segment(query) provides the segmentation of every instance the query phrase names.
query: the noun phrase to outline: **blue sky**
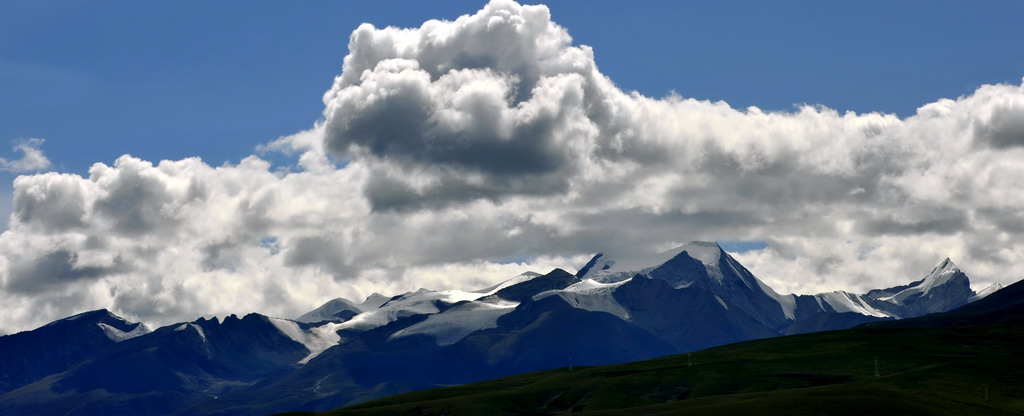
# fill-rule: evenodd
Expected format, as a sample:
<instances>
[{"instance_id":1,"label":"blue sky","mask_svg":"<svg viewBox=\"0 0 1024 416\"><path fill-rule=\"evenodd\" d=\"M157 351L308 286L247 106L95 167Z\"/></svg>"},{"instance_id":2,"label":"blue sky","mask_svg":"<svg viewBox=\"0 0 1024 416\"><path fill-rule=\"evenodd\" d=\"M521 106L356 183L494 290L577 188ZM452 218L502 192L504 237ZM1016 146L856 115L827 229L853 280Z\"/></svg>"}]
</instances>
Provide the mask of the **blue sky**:
<instances>
[{"instance_id":1,"label":"blue sky","mask_svg":"<svg viewBox=\"0 0 1024 416\"><path fill-rule=\"evenodd\" d=\"M340 68L349 33L361 22L414 28L429 18L452 18L477 11L482 2L362 1L257 2L34 1L2 3L0 16L0 143L33 136L47 139L43 149L57 170L82 173L94 162L109 163L126 152L150 161L199 156L209 163L238 162L259 144L309 127L322 111L321 97ZM977 6L964 2L674 2L569 1L548 3L554 19L569 30L576 43L595 47L598 67L622 88L660 98L673 90L686 97L726 101L738 109L751 105L785 111L800 103L822 104L839 110L882 111L907 116L923 103L969 93L982 83L1019 82L1024 64L1024 28L1017 19L1024 14L1024 3L1004 1Z\"/></svg>"},{"instance_id":2,"label":"blue sky","mask_svg":"<svg viewBox=\"0 0 1024 416\"><path fill-rule=\"evenodd\" d=\"M50 1L0 2L0 215L13 220L0 239L0 321L19 329L89 309L107 308L133 319L161 322L254 311L294 317L335 296L361 299L372 292L395 294L420 287L478 289L523 272L579 267L597 251L627 259L697 240L720 241L740 262L780 293L862 291L916 281L946 256L962 265L977 289L1024 275L1024 61L1023 2L617 1L553 1L545 9L506 1L314 1L292 2L218 1ZM31 174L44 153L54 174ZM420 26L428 19L456 19L460 21ZM23 160L15 145L36 153ZM350 35L361 41L349 51Z\"/></svg>"}]
</instances>

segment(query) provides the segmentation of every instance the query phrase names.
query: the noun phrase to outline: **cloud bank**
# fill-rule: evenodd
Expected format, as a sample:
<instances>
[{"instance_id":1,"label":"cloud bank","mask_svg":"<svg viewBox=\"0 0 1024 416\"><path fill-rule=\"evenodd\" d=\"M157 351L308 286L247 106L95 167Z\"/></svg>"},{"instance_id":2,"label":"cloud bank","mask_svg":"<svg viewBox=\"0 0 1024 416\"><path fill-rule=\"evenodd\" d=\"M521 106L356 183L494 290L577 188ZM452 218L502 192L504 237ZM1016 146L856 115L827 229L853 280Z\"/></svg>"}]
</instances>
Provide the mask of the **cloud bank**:
<instances>
[{"instance_id":1,"label":"cloud bank","mask_svg":"<svg viewBox=\"0 0 1024 416\"><path fill-rule=\"evenodd\" d=\"M362 25L352 33L340 73L324 96L323 118L310 129L259 147L259 153L234 164L213 167L196 158L155 163L125 155L110 165L96 163L85 176L51 172L16 178L10 228L0 236L0 321L9 333L86 309L106 307L132 318L161 323L256 310L276 316L293 317L336 295L359 298L375 291L392 294L419 288L482 287L530 269L544 273L554 267L578 268L595 251L627 254L665 249L694 239L767 241L767 248L740 253L738 259L780 292L810 293L838 289L861 290L919 279L946 255L956 260L979 284L1016 281L1024 272L1024 113L1024 85L983 85L970 95L924 104L913 116L843 113L822 106L800 106L789 112L771 112L673 95L657 99L622 90L598 70L591 47L575 45L566 29L553 22L547 8L499 0L454 21L431 21L410 29ZM269 151L293 155L295 166L276 167L259 157Z\"/></svg>"}]
</instances>

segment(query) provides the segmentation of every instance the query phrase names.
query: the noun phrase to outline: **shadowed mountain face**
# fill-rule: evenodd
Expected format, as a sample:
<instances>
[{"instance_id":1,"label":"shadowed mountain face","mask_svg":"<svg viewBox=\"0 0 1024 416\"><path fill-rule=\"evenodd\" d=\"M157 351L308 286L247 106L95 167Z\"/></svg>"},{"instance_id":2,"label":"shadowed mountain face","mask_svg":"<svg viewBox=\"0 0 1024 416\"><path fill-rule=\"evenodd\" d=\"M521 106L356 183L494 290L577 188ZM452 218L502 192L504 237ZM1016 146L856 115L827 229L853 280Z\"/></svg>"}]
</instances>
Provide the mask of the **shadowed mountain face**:
<instances>
[{"instance_id":1,"label":"shadowed mountain face","mask_svg":"<svg viewBox=\"0 0 1024 416\"><path fill-rule=\"evenodd\" d=\"M222 323L216 320L201 320L164 327L143 336L133 337L97 350L74 363L66 369L0 396L0 414L175 414L195 404L213 398L225 391L249 386L268 377L280 375L297 367L297 362L309 353L304 346L285 335L265 317L253 313L241 319L229 315ZM88 328L94 323L77 318L72 323ZM105 311L94 311L83 316L110 315Z\"/></svg>"},{"instance_id":2,"label":"shadowed mountain face","mask_svg":"<svg viewBox=\"0 0 1024 416\"><path fill-rule=\"evenodd\" d=\"M80 314L53 322L36 330L0 337L0 394L7 392L52 374L63 372L79 361L112 347L123 339L147 333L148 329L140 323L130 323L105 310L98 310Z\"/></svg>"},{"instance_id":3,"label":"shadowed mountain face","mask_svg":"<svg viewBox=\"0 0 1024 416\"><path fill-rule=\"evenodd\" d=\"M481 291L423 290L391 297L374 294L361 304L337 298L292 321L253 314L171 325L152 332L103 311L86 313L25 333L0 338L0 388L0 413L23 414L128 414L147 415L188 413L249 415L299 409L329 409L406 391L471 382L549 368L629 362L743 341L797 333L846 328L866 322L904 318L950 309L985 296L970 291L968 278L947 259L922 279L906 285L858 294L842 292L799 296L777 294L714 243L694 242L670 251L640 258L618 259L600 253L575 275L559 269L546 274L526 273Z\"/></svg>"},{"instance_id":4,"label":"shadowed mountain face","mask_svg":"<svg viewBox=\"0 0 1024 416\"><path fill-rule=\"evenodd\" d=\"M630 313L633 324L669 342L678 352L689 351L712 346L753 339L777 336L777 333L738 309L730 309L706 288L699 286L694 286L676 290L671 289L665 281L654 279L633 279L615 291L614 296Z\"/></svg>"}]
</instances>

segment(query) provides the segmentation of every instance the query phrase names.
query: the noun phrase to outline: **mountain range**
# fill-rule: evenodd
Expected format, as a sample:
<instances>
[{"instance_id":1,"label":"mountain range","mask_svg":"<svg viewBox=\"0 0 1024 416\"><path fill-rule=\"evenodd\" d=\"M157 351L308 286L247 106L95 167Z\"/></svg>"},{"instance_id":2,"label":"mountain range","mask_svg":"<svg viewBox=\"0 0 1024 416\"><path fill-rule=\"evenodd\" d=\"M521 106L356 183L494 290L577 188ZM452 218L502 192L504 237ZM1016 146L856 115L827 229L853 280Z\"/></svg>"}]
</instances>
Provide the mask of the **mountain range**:
<instances>
[{"instance_id":1,"label":"mountain range","mask_svg":"<svg viewBox=\"0 0 1024 416\"><path fill-rule=\"evenodd\" d=\"M569 413L583 415L665 415L696 414L704 416L748 414L797 416L884 415L1024 415L1024 386L1018 381L1024 365L1019 357L1024 338L1024 282L1017 282L982 300L950 311L916 318L875 322L848 329L749 341L687 353L622 364L590 367L567 367L517 375L470 384L405 393L326 412L290 412L281 416L474 415L556 415Z\"/></svg>"},{"instance_id":2,"label":"mountain range","mask_svg":"<svg viewBox=\"0 0 1024 416\"><path fill-rule=\"evenodd\" d=\"M559 269L543 274L528 272L482 290L421 290L390 297L374 294L359 304L339 297L293 320L252 314L174 324L151 331L143 324L129 322L105 310L82 313L27 332L0 337L0 414L131 414L135 415L188 414L256 415L282 411L330 409L397 393L446 385L462 384L536 370L569 366L609 364L636 361L748 340L853 327L863 323L911 318L954 309L998 291L997 285L977 293L971 290L969 278L947 258L922 278L901 286L873 290L862 294L835 292L812 295L779 295L715 243L693 242L666 252L634 258L619 258L599 253L575 274Z\"/></svg>"}]
</instances>

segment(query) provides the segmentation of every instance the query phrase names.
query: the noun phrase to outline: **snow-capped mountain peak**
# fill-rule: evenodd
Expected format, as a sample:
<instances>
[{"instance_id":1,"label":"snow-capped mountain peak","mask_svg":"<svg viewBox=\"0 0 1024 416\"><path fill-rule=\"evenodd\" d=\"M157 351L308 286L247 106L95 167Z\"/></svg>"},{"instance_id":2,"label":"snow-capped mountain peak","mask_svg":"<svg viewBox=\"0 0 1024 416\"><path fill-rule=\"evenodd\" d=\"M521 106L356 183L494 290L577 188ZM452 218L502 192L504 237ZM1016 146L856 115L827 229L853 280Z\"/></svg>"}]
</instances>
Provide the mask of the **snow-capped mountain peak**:
<instances>
[{"instance_id":1,"label":"snow-capped mountain peak","mask_svg":"<svg viewBox=\"0 0 1024 416\"><path fill-rule=\"evenodd\" d=\"M943 261L938 264L929 275L929 277L941 275L947 273L954 273L960 270L958 266L947 256Z\"/></svg>"},{"instance_id":2,"label":"snow-capped mountain peak","mask_svg":"<svg viewBox=\"0 0 1024 416\"><path fill-rule=\"evenodd\" d=\"M719 267L722 253L721 247L716 242L694 241L672 249L654 254L643 254L625 257L620 257L599 253L592 258L576 275L582 279L590 279L604 283L611 283L626 280L638 274L645 275L651 271L671 261L684 252L690 257L702 263L707 270L709 275L720 280L723 275Z\"/></svg>"},{"instance_id":3,"label":"snow-capped mountain peak","mask_svg":"<svg viewBox=\"0 0 1024 416\"><path fill-rule=\"evenodd\" d=\"M590 261L577 271L576 275L581 278L586 278L588 275L592 276L601 271L609 269L614 265L615 261L611 259L603 253L597 253Z\"/></svg>"},{"instance_id":4,"label":"snow-capped mountain peak","mask_svg":"<svg viewBox=\"0 0 1024 416\"><path fill-rule=\"evenodd\" d=\"M364 312L376 309L378 308L392 298L375 292L370 295L361 303L355 306L360 310Z\"/></svg>"},{"instance_id":5,"label":"snow-capped mountain peak","mask_svg":"<svg viewBox=\"0 0 1024 416\"><path fill-rule=\"evenodd\" d=\"M704 265L710 276L718 280L725 278L719 266L722 256L723 250L716 242L694 241L673 250L679 253L685 252L692 258L699 261Z\"/></svg>"},{"instance_id":6,"label":"snow-capped mountain peak","mask_svg":"<svg viewBox=\"0 0 1024 416\"><path fill-rule=\"evenodd\" d=\"M947 284L958 275L962 275L961 270L947 257L934 268L931 273L921 280L919 284L910 288L906 289L902 292L919 293L927 294L935 288ZM897 294L897 298L901 295Z\"/></svg>"},{"instance_id":7,"label":"snow-capped mountain peak","mask_svg":"<svg viewBox=\"0 0 1024 416\"><path fill-rule=\"evenodd\" d=\"M542 275L539 273L528 271L497 284L486 288L475 291L474 293L479 293L484 296L492 294L507 287L533 279Z\"/></svg>"},{"instance_id":8,"label":"snow-capped mountain peak","mask_svg":"<svg viewBox=\"0 0 1024 416\"><path fill-rule=\"evenodd\" d=\"M378 309L393 298L391 298L374 292L361 303L357 304L341 297L330 300L319 307L296 318L295 322L312 323L325 321L336 322L345 322L362 313ZM418 293L424 293L426 289L421 289Z\"/></svg>"},{"instance_id":9,"label":"snow-capped mountain peak","mask_svg":"<svg viewBox=\"0 0 1024 416\"><path fill-rule=\"evenodd\" d=\"M937 266L933 270L929 275L924 278L924 282L922 284L926 291L931 288L948 282L951 277L960 272L960 269L947 257Z\"/></svg>"},{"instance_id":10,"label":"snow-capped mountain peak","mask_svg":"<svg viewBox=\"0 0 1024 416\"><path fill-rule=\"evenodd\" d=\"M59 324L68 324L75 321L89 322L93 323L102 330L103 334L112 341L119 342L150 333L151 329L143 323L139 322L131 322L105 309L100 309L81 313L46 324L42 327L52 327Z\"/></svg>"},{"instance_id":11,"label":"snow-capped mountain peak","mask_svg":"<svg viewBox=\"0 0 1024 416\"><path fill-rule=\"evenodd\" d=\"M885 307L891 310L890 315L899 318L918 316L929 313L947 310L970 302L976 294L971 290L969 279L948 257L941 262L925 277L908 285L870 291L864 296L874 302L878 306L891 305L895 308Z\"/></svg>"},{"instance_id":12,"label":"snow-capped mountain peak","mask_svg":"<svg viewBox=\"0 0 1024 416\"><path fill-rule=\"evenodd\" d=\"M296 322L312 323L324 321L343 322L364 311L361 307L346 299L340 297L330 300L319 307L296 318Z\"/></svg>"}]
</instances>

